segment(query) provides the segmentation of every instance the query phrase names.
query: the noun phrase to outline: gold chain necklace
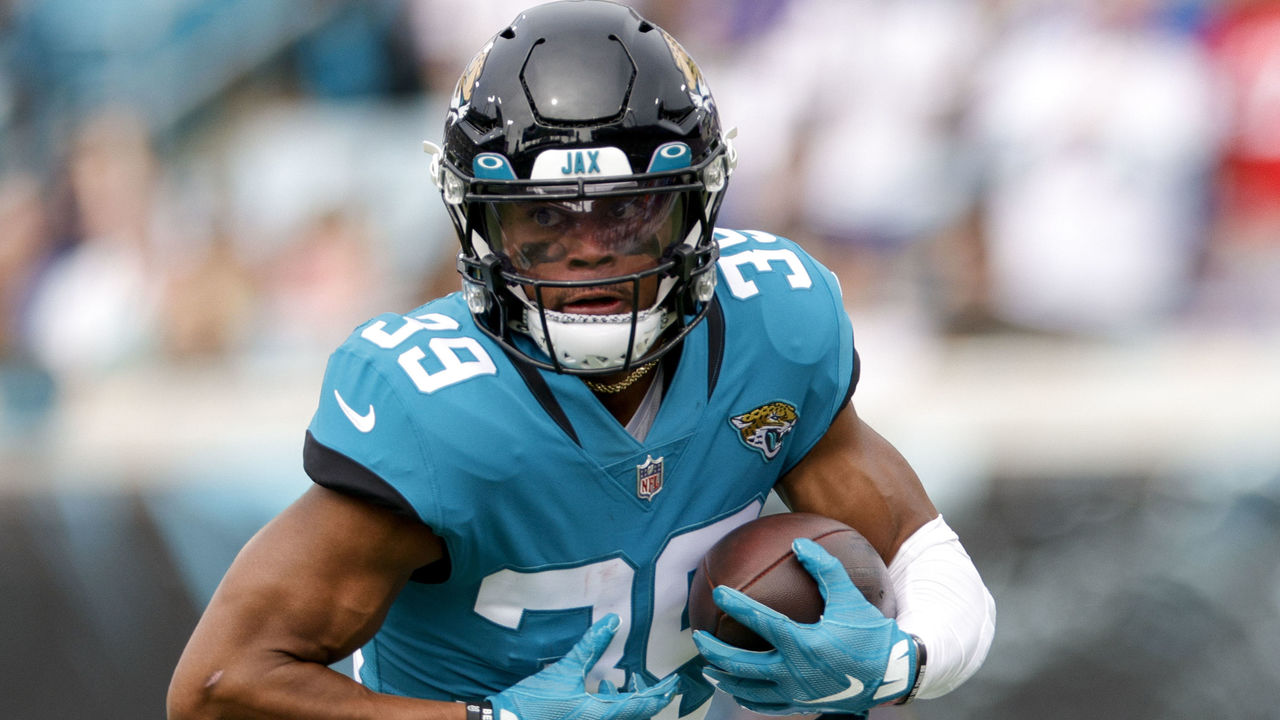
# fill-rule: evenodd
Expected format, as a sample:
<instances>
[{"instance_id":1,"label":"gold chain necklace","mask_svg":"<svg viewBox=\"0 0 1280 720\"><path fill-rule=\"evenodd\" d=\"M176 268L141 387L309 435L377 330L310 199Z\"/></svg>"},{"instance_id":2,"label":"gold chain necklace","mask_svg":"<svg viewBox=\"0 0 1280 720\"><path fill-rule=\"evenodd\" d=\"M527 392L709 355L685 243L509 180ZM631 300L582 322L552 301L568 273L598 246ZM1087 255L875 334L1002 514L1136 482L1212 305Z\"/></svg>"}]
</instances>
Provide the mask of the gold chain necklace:
<instances>
[{"instance_id":1,"label":"gold chain necklace","mask_svg":"<svg viewBox=\"0 0 1280 720\"><path fill-rule=\"evenodd\" d=\"M655 359L634 369L624 379L611 383L601 383L585 379L584 382L593 392L605 394L615 394L627 389L644 376L657 364L659 360Z\"/></svg>"}]
</instances>

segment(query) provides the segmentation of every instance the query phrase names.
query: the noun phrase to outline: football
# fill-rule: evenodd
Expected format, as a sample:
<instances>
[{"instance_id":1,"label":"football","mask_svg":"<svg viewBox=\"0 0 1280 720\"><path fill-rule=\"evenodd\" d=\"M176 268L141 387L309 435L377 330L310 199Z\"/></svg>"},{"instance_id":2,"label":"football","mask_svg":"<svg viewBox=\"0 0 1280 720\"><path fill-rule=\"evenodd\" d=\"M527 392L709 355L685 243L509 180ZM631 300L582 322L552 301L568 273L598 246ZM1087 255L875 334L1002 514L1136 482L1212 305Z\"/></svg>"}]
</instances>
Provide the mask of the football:
<instances>
[{"instance_id":1,"label":"football","mask_svg":"<svg viewBox=\"0 0 1280 720\"><path fill-rule=\"evenodd\" d=\"M724 642L749 650L767 650L772 646L761 637L721 611L712 598L712 589L720 584L737 589L753 599L799 622L814 623L820 618L825 605L816 582L795 556L791 548L793 540L800 537L812 539L838 559L862 594L887 617L896 616L896 604L885 564L870 542L856 530L838 521L811 513L784 513L764 516L740 526L722 538L705 554L695 570L689 597L689 620L692 628L708 631Z\"/></svg>"}]
</instances>

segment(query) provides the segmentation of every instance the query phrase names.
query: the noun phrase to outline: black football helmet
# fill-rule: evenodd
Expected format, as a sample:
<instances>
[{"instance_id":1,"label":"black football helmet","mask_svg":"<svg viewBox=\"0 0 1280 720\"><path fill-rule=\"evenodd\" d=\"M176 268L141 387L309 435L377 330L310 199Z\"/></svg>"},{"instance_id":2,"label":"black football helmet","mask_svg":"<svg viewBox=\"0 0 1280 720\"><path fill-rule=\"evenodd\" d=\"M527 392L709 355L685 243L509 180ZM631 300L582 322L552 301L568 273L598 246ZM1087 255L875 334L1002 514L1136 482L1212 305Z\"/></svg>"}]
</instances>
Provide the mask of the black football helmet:
<instances>
[{"instance_id":1,"label":"black football helmet","mask_svg":"<svg viewBox=\"0 0 1280 720\"><path fill-rule=\"evenodd\" d=\"M457 83L446 120L442 149L428 143L433 173L461 242L458 264L466 300L482 331L538 368L595 376L632 368L669 352L705 315L714 292L717 251L712 232L723 192L736 161L729 134L722 133L716 106L698 67L670 35L625 6L603 0L564 0L530 8L494 37L473 58ZM580 306L556 307L547 298L568 295L591 298L616 301L585 313ZM592 237L598 258L574 260L577 236ZM596 262L605 270L577 273L567 267L584 268Z\"/></svg>"}]
</instances>

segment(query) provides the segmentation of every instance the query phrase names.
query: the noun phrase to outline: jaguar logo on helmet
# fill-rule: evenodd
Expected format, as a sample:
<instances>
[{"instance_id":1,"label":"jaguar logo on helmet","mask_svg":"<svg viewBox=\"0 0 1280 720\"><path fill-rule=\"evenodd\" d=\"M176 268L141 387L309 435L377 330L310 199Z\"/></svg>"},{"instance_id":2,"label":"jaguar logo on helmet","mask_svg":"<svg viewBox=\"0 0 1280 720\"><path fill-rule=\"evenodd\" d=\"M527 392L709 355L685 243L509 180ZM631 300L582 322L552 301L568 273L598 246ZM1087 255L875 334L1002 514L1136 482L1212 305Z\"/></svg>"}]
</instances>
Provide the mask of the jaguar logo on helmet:
<instances>
[{"instance_id":1,"label":"jaguar logo on helmet","mask_svg":"<svg viewBox=\"0 0 1280 720\"><path fill-rule=\"evenodd\" d=\"M795 406L781 400L763 405L745 413L730 418L730 423L738 430L740 440L748 447L759 451L767 461L774 459L781 450L784 437L791 432L799 418Z\"/></svg>"},{"instance_id":2,"label":"jaguar logo on helmet","mask_svg":"<svg viewBox=\"0 0 1280 720\"><path fill-rule=\"evenodd\" d=\"M471 59L459 79L452 96L450 106L452 110L458 111L469 104L477 81L485 64L488 55L494 44L490 41Z\"/></svg>"},{"instance_id":3,"label":"jaguar logo on helmet","mask_svg":"<svg viewBox=\"0 0 1280 720\"><path fill-rule=\"evenodd\" d=\"M711 93L698 66L673 36L663 30L662 35L670 50L675 63L684 75L686 87L690 98L696 106L701 107L711 104Z\"/></svg>"}]
</instances>

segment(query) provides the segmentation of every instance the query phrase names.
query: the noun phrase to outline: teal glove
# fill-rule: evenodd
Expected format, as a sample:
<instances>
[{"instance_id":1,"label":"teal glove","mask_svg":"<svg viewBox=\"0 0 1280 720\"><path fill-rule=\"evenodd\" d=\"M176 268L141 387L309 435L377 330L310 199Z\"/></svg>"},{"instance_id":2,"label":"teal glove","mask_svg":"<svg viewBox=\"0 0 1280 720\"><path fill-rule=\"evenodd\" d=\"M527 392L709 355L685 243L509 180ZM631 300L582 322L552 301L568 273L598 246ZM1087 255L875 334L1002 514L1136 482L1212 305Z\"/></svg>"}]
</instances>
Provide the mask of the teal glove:
<instances>
[{"instance_id":1,"label":"teal glove","mask_svg":"<svg viewBox=\"0 0 1280 720\"><path fill-rule=\"evenodd\" d=\"M695 631L693 640L709 665L703 673L748 710L774 715L809 713L866 713L871 707L906 696L917 678L919 651L917 641L871 605L855 586L838 560L810 539L800 538L792 544L797 557L817 582L826 604L823 615L816 624L800 624L724 585L713 590L713 599L725 612L772 644L775 649L762 652L748 651L724 643L704 631Z\"/></svg>"},{"instance_id":2,"label":"teal glove","mask_svg":"<svg viewBox=\"0 0 1280 720\"><path fill-rule=\"evenodd\" d=\"M598 693L590 693L585 686L585 675L600 658L612 639L619 625L618 615L609 614L591 626L568 654L553 664L507 689L488 698L495 720L646 720L659 712L672 701L677 691L678 675L674 673L650 687L633 674L634 692L620 692L608 682L602 682Z\"/></svg>"}]
</instances>

